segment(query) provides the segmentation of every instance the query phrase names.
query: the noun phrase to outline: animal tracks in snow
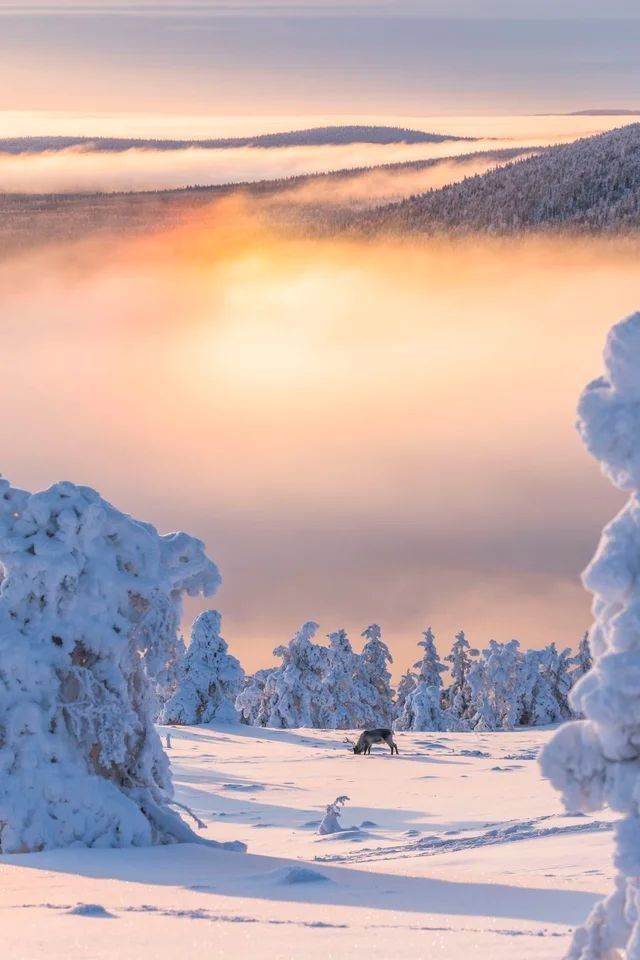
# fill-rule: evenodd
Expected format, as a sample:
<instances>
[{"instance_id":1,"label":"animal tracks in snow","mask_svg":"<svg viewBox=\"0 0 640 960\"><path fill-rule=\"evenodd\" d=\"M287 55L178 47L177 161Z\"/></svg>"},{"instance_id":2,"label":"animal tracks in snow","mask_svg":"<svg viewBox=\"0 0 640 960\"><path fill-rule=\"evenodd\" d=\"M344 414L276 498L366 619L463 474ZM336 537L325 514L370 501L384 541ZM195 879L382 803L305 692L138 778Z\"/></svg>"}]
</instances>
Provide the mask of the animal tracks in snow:
<instances>
[{"instance_id":1,"label":"animal tracks in snow","mask_svg":"<svg viewBox=\"0 0 640 960\"><path fill-rule=\"evenodd\" d=\"M533 820L509 822L470 836L443 837L435 835L423 837L415 842L361 849L357 851L340 854L316 856L314 860L323 862L344 863L366 862L378 860L409 858L472 850L482 847L519 841L541 839L554 836L612 830L612 823L604 821L591 821L574 824L548 824L557 817L545 816Z\"/></svg>"}]
</instances>

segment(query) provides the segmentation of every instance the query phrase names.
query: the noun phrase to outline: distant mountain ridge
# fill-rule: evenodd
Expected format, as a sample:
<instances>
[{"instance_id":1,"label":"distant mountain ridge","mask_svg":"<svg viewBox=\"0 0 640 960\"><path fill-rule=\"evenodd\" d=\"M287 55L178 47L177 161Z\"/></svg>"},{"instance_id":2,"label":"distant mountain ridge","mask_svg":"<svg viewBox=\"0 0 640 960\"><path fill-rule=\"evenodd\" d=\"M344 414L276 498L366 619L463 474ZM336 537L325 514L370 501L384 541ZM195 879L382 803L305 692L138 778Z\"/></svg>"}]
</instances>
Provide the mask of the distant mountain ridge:
<instances>
[{"instance_id":1,"label":"distant mountain ridge","mask_svg":"<svg viewBox=\"0 0 640 960\"><path fill-rule=\"evenodd\" d=\"M240 137L205 139L161 139L75 136L56 136L0 138L0 153L23 154L82 147L86 149L104 152L122 152L130 149L177 150L195 147L206 149L227 149L237 147L276 148L295 146L330 146L360 143L387 145L402 143L414 144L439 143L454 141L471 141L476 139L445 134L431 133L405 128L384 126L346 125L320 127L247 137Z\"/></svg>"},{"instance_id":2,"label":"distant mountain ridge","mask_svg":"<svg viewBox=\"0 0 640 960\"><path fill-rule=\"evenodd\" d=\"M640 230L640 122L599 135L549 148L535 156L513 162L478 176L383 207L361 216L356 229L371 233L390 231L396 233L470 232L505 234L538 230L571 229L586 232L631 232Z\"/></svg>"},{"instance_id":3,"label":"distant mountain ridge","mask_svg":"<svg viewBox=\"0 0 640 960\"><path fill-rule=\"evenodd\" d=\"M610 108L612 109L590 109L579 111L575 111L565 115L570 116L602 116L606 117L613 116L636 116L640 115L640 110L624 109Z\"/></svg>"}]
</instances>

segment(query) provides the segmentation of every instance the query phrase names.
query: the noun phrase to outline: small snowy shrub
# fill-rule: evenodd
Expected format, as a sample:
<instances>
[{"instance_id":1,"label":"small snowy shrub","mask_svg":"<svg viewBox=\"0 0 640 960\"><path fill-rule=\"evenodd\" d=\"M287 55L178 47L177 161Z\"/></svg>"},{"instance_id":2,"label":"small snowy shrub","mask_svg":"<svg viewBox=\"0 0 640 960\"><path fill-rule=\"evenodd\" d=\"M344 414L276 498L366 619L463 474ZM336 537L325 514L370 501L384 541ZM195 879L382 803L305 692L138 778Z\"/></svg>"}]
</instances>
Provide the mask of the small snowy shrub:
<instances>
[{"instance_id":1,"label":"small snowy shrub","mask_svg":"<svg viewBox=\"0 0 640 960\"><path fill-rule=\"evenodd\" d=\"M244 673L238 660L228 653L227 643L220 635L221 616L217 611L207 611L199 616L193 624L190 643L181 665L176 692L164 706L162 722L170 724L234 723L239 721L239 714L234 705L242 684Z\"/></svg>"},{"instance_id":2,"label":"small snowy shrub","mask_svg":"<svg viewBox=\"0 0 640 960\"><path fill-rule=\"evenodd\" d=\"M616 827L616 888L609 898L595 908L584 927L576 932L569 956L570 960L637 960L640 956L640 486L640 314L636 314L611 329L604 354L606 375L588 385L579 402L579 430L586 448L599 460L606 475L618 488L631 492L627 504L604 530L596 554L582 577L585 586L594 596L593 610L595 621L590 633L593 667L580 678L569 697L574 710L586 718L563 725L541 753L542 771L562 794L569 810L589 812L607 805L624 816Z\"/></svg>"},{"instance_id":3,"label":"small snowy shrub","mask_svg":"<svg viewBox=\"0 0 640 960\"><path fill-rule=\"evenodd\" d=\"M321 835L328 835L338 833L344 830L339 821L343 806L350 798L347 796L340 796L331 803L327 805L323 819L320 824L317 832Z\"/></svg>"},{"instance_id":4,"label":"small snowy shrub","mask_svg":"<svg viewBox=\"0 0 640 960\"><path fill-rule=\"evenodd\" d=\"M156 680L177 640L181 595L213 594L220 579L201 542L182 533L161 537L153 527L119 512L91 489L62 482L36 495L13 488L0 477L0 852L13 853L76 845L114 847L198 839L171 807L173 792L169 764L153 724Z\"/></svg>"}]
</instances>

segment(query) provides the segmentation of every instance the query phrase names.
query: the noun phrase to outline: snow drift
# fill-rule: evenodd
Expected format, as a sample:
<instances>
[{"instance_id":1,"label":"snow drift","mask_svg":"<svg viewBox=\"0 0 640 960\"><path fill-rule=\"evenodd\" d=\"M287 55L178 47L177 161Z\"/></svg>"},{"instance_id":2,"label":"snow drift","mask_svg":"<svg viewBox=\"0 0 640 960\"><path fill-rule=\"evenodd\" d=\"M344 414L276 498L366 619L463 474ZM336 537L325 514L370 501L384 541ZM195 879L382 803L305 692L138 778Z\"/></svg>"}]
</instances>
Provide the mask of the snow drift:
<instances>
[{"instance_id":1,"label":"snow drift","mask_svg":"<svg viewBox=\"0 0 640 960\"><path fill-rule=\"evenodd\" d=\"M155 677L163 670L176 642L181 595L213 594L221 578L200 541L181 533L161 537L152 525L136 521L113 507L91 489L62 482L36 495L14 488L0 477L0 853L16 853L71 846L117 847L198 839L171 807L173 791L169 765L153 725Z\"/></svg>"}]
</instances>

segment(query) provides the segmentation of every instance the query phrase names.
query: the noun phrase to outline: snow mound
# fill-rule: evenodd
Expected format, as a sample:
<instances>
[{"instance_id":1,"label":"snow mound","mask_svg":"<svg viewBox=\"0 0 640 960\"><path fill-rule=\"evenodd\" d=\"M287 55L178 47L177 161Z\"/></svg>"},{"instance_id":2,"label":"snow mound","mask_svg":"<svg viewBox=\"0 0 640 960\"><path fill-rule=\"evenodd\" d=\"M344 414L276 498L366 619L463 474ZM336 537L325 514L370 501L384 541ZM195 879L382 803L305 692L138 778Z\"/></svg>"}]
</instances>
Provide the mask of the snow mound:
<instances>
[{"instance_id":1,"label":"snow mound","mask_svg":"<svg viewBox=\"0 0 640 960\"><path fill-rule=\"evenodd\" d=\"M65 912L70 915L93 918L108 919L114 919L115 915L99 904L83 903L79 903L74 907Z\"/></svg>"},{"instance_id":2,"label":"snow mound","mask_svg":"<svg viewBox=\"0 0 640 960\"><path fill-rule=\"evenodd\" d=\"M303 866L293 866L289 867L280 868L264 875L262 879L267 880L275 884L288 886L319 883L332 883L331 879L319 871L309 867Z\"/></svg>"}]
</instances>

